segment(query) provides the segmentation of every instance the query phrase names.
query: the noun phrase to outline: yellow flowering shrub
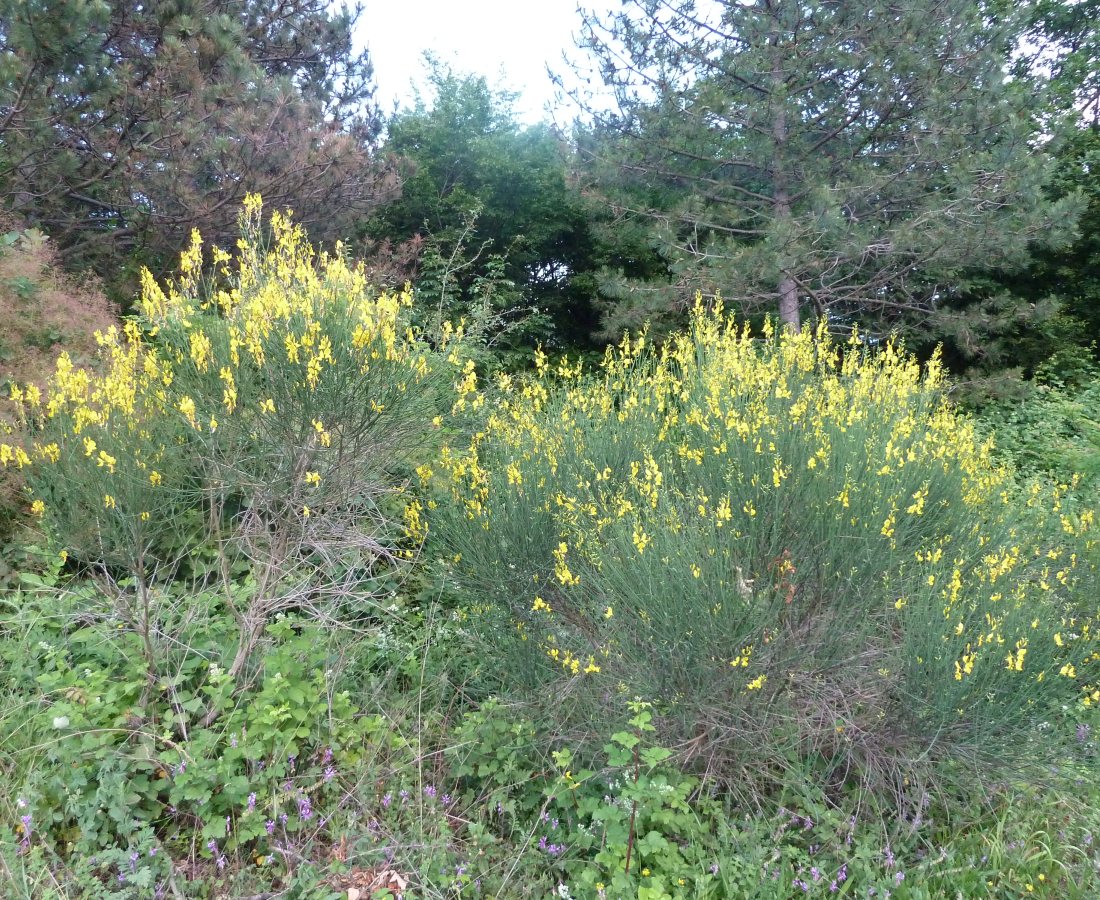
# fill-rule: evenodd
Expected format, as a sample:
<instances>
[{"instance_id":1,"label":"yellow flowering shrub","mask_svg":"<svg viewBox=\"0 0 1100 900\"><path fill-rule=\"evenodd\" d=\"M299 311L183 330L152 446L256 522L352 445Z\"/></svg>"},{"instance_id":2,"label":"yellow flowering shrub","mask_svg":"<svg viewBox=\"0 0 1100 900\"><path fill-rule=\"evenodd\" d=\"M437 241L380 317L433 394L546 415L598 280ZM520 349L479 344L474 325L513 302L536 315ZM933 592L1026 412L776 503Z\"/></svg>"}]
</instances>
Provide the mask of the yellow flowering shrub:
<instances>
[{"instance_id":1,"label":"yellow flowering shrub","mask_svg":"<svg viewBox=\"0 0 1100 900\"><path fill-rule=\"evenodd\" d=\"M899 772L907 760L964 747L1001 752L1007 739L1062 702L1088 702L1097 680L1096 609L1082 585L1085 549L1096 544L1093 512L1072 509L1065 487L1018 487L1011 472L990 462L990 447L945 400L938 360L923 369L893 343L870 347L856 334L838 343L826 331L753 335L721 312L698 308L690 330L649 349L646 333L624 340L593 373L537 355L534 378L501 378L487 423L468 445L444 447L438 483L449 499L430 520L463 587L484 613L470 617L494 642L509 678L526 679L532 688L585 697L592 716L620 692L655 698L674 739L706 747L730 774L752 761L777 765L792 752L867 777Z\"/></svg>"},{"instance_id":2,"label":"yellow flowering shrub","mask_svg":"<svg viewBox=\"0 0 1100 900\"><path fill-rule=\"evenodd\" d=\"M123 569L144 592L150 579L170 577L200 548L216 548L222 573L248 572L250 593L235 609L241 628L240 647L228 671L236 676L274 614L293 607L328 616L336 604L369 600L376 585L416 551L422 534L410 519L398 470L410 453L430 444L432 418L447 414L454 402L476 402L477 382L461 370L452 346L431 352L406 324L410 293L376 294L362 266L350 262L341 250L317 256L300 226L278 211L263 223L261 199L250 195L241 214L242 235L235 255L213 247L207 269L200 235L194 234L175 283L164 287L145 271L138 318L98 336L103 362L101 376L75 366L63 354L45 393L24 391L17 397L33 438L27 446L0 446L2 464L26 469L35 509L72 558Z\"/></svg>"}]
</instances>

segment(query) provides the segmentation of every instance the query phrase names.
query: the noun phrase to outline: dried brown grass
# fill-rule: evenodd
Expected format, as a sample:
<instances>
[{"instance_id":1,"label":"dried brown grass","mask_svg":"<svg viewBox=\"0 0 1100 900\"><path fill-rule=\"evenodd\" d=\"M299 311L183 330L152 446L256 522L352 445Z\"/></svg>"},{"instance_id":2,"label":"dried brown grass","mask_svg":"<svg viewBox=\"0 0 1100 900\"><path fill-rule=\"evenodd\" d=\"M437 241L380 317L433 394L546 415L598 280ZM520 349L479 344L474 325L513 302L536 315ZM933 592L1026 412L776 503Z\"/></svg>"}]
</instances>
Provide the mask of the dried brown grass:
<instances>
[{"instance_id":1,"label":"dried brown grass","mask_svg":"<svg viewBox=\"0 0 1100 900\"><path fill-rule=\"evenodd\" d=\"M4 440L19 440L16 406L10 401L10 383L44 385L53 371L58 354L66 349L77 366L93 362L96 345L94 333L117 322L117 310L104 294L95 278L65 275L59 268L49 241L41 234L23 232L15 243L0 249L0 431L8 432ZM16 472L0 470L0 537L10 531L16 521L21 503L22 484ZM16 231L10 222L0 219L0 236Z\"/></svg>"}]
</instances>

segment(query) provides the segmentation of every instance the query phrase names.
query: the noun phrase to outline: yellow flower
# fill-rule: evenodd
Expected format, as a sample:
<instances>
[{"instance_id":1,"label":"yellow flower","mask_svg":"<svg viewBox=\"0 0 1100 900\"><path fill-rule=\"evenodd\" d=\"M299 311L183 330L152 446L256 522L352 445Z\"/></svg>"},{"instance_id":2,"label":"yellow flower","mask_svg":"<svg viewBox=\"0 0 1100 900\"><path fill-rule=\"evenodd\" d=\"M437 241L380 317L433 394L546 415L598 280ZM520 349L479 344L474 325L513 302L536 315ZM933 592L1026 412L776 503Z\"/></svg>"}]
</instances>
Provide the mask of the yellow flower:
<instances>
[{"instance_id":1,"label":"yellow flower","mask_svg":"<svg viewBox=\"0 0 1100 900\"><path fill-rule=\"evenodd\" d=\"M34 516L43 516L46 508L44 503L41 499L37 499L31 503L31 511Z\"/></svg>"},{"instance_id":2,"label":"yellow flower","mask_svg":"<svg viewBox=\"0 0 1100 900\"><path fill-rule=\"evenodd\" d=\"M314 471L306 472L304 479L307 484L317 486L321 483L321 478L318 472Z\"/></svg>"},{"instance_id":3,"label":"yellow flower","mask_svg":"<svg viewBox=\"0 0 1100 900\"><path fill-rule=\"evenodd\" d=\"M104 494L104 505L106 509L116 509L116 501L114 497L109 494Z\"/></svg>"},{"instance_id":4,"label":"yellow flower","mask_svg":"<svg viewBox=\"0 0 1100 900\"><path fill-rule=\"evenodd\" d=\"M603 616L606 620L612 618L614 614L613 607L609 605L605 609Z\"/></svg>"},{"instance_id":5,"label":"yellow flower","mask_svg":"<svg viewBox=\"0 0 1100 900\"><path fill-rule=\"evenodd\" d=\"M162 475L157 471L155 470L150 473L149 478L150 483L154 486L159 486L162 482Z\"/></svg>"}]
</instances>

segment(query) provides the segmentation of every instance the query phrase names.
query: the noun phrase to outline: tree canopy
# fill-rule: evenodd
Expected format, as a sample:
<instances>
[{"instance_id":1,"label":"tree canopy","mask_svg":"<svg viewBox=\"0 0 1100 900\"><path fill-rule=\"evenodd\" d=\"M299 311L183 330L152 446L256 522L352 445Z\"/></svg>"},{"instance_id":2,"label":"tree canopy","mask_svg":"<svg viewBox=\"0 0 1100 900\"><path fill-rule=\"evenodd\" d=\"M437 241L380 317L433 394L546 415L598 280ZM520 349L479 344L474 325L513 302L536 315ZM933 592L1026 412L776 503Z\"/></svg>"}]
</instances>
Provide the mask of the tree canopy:
<instances>
[{"instance_id":1,"label":"tree canopy","mask_svg":"<svg viewBox=\"0 0 1100 900\"><path fill-rule=\"evenodd\" d=\"M236 212L246 191L259 191L275 206L289 205L318 240L337 237L372 207L391 184L372 159L372 145L382 125L373 101L373 72L368 56L352 48L352 27L358 12L332 9L326 0L0 0L0 201L25 224L48 231L71 267L93 267L110 280L121 266L168 260L197 226L208 239L227 240L234 234Z\"/></svg>"},{"instance_id":2,"label":"tree canopy","mask_svg":"<svg viewBox=\"0 0 1100 900\"><path fill-rule=\"evenodd\" d=\"M498 313L537 313L533 335L560 345L584 343L595 328L593 258L600 252L589 227L590 211L568 179L567 164L571 151L563 135L546 124L523 126L514 115L512 93L491 88L484 77L454 72L446 66L429 61L430 102L421 98L414 108L392 118L383 151L400 159L403 173L401 197L378 212L366 226L369 237L396 243L413 237L422 242L418 280L426 301L451 313L464 313L479 295L489 291Z\"/></svg>"},{"instance_id":3,"label":"tree canopy","mask_svg":"<svg viewBox=\"0 0 1100 900\"><path fill-rule=\"evenodd\" d=\"M794 329L806 314L835 317L871 312L889 317L934 310L945 283L979 259L987 269L1020 268L1030 245L1068 238L1077 211L1076 197L1053 201L1042 193L1050 163L1036 142L1036 100L1030 85L1006 77L1011 52L1026 23L1012 14L993 16L972 0L926 0L900 5L864 0L766 0L696 4L691 0L631 0L607 20L587 17L582 35L616 101L612 113L594 112L591 162L604 170L613 204L622 218L648 218L675 276L669 287L639 289L653 307L720 292L747 310L773 308Z\"/></svg>"}]
</instances>

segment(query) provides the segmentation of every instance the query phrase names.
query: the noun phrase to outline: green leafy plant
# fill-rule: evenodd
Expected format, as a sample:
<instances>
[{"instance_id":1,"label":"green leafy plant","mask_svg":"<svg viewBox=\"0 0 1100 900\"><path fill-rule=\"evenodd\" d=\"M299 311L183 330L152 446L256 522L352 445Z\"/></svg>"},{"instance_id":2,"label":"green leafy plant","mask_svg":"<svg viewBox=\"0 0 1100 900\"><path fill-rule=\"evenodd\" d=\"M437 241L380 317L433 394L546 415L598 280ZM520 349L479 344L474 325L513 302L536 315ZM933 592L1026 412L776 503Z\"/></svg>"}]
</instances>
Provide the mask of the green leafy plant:
<instances>
[{"instance_id":1,"label":"green leafy plant","mask_svg":"<svg viewBox=\"0 0 1100 900\"><path fill-rule=\"evenodd\" d=\"M699 307L692 328L647 356L644 335L624 341L592 375L566 360L554 367L542 356L532 380L501 378L493 413L469 446L446 451L438 482L444 497L429 521L469 600L472 624L490 644L510 682L523 682L532 696L570 691L576 724L602 720L610 698L624 691L652 697L667 745L689 749L737 789L759 794L793 761L817 763L836 790L850 779L893 794L937 759L991 753L1004 763L1035 723L1065 703L1093 702L1092 611L1088 604L1094 512L1057 487L1018 487L1010 471L994 465L972 422L946 404L937 365L925 371L893 345L868 348L856 334L841 345L826 335L764 333L760 341L727 316Z\"/></svg>"}]
</instances>

